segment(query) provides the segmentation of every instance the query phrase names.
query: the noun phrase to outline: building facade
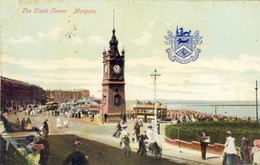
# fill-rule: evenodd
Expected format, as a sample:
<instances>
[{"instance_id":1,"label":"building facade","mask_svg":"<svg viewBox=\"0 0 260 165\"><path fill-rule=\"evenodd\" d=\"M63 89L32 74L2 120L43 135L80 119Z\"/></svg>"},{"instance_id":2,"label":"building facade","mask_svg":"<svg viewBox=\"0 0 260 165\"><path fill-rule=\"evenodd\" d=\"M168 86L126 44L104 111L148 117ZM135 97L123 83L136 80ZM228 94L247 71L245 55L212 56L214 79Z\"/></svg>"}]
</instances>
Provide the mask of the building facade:
<instances>
[{"instance_id":1,"label":"building facade","mask_svg":"<svg viewBox=\"0 0 260 165\"><path fill-rule=\"evenodd\" d=\"M18 108L18 106L20 106L24 107L29 104L44 104L45 102L45 94L44 89L38 86L24 82L17 80L12 79L1 76L1 108L6 107Z\"/></svg>"},{"instance_id":2,"label":"building facade","mask_svg":"<svg viewBox=\"0 0 260 165\"><path fill-rule=\"evenodd\" d=\"M66 102L70 100L78 100L82 98L88 98L90 97L90 93L89 90L81 89L79 90L68 91L64 90L46 90L45 94L48 101L49 101Z\"/></svg>"}]
</instances>

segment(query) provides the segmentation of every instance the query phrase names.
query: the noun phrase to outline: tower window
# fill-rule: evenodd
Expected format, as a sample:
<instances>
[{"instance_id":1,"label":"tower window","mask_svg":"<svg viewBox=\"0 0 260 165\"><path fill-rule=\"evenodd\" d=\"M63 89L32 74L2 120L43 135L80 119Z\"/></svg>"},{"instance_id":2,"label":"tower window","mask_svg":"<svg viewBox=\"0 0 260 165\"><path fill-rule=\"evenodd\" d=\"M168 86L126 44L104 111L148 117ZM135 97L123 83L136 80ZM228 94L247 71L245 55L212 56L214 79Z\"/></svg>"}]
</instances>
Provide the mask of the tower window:
<instances>
[{"instance_id":1,"label":"tower window","mask_svg":"<svg viewBox=\"0 0 260 165\"><path fill-rule=\"evenodd\" d=\"M119 106L121 101L121 98L119 94L118 94L114 96L114 105Z\"/></svg>"}]
</instances>

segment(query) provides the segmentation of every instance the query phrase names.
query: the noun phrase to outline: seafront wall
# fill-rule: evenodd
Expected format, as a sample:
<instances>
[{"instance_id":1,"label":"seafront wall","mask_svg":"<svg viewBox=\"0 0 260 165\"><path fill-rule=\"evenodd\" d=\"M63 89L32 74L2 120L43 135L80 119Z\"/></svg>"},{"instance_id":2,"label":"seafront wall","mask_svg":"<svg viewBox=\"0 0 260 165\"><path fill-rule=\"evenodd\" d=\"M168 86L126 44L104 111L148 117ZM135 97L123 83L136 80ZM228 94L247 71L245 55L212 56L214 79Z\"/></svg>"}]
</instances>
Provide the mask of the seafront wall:
<instances>
[{"instance_id":1,"label":"seafront wall","mask_svg":"<svg viewBox=\"0 0 260 165\"><path fill-rule=\"evenodd\" d=\"M196 141L188 142L177 139L172 140L172 139L165 137L165 141L170 144L185 148L195 150L199 150L199 151L201 150L200 143ZM213 144L209 144L207 148L207 152L215 154L222 155L224 149L224 145L223 144L215 143Z\"/></svg>"},{"instance_id":2,"label":"seafront wall","mask_svg":"<svg viewBox=\"0 0 260 165\"><path fill-rule=\"evenodd\" d=\"M165 137L165 142L169 143L170 144L175 145L180 147L189 149L194 150L200 151L201 149L200 144L201 143L196 141L188 142L177 139L172 140L172 139ZM210 153L219 155L223 155L224 147L224 145L223 144L215 143L213 144L209 144L207 148L207 152ZM240 155L240 151L239 147L236 147L238 155L239 153ZM251 153L251 151L252 147L249 147L249 153Z\"/></svg>"}]
</instances>

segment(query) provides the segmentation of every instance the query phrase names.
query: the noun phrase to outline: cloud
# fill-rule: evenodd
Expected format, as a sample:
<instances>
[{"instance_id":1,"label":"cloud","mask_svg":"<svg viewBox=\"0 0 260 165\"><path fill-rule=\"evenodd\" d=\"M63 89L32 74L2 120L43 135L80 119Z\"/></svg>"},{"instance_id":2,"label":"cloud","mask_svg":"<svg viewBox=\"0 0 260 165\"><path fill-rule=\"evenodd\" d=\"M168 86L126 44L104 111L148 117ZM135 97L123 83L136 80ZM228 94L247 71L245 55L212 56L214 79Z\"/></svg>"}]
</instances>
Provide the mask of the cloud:
<instances>
[{"instance_id":1,"label":"cloud","mask_svg":"<svg viewBox=\"0 0 260 165\"><path fill-rule=\"evenodd\" d=\"M201 63L200 68L205 68L209 69L218 70L218 72L234 71L237 72L243 72L251 69L260 72L260 67L258 67L259 63L260 62L259 57L251 55L250 56L246 54L240 54L237 59L224 58L220 56L218 57L220 58L214 58L214 60L205 59L208 61L206 62L207 61L198 60L198 63Z\"/></svg>"},{"instance_id":2,"label":"cloud","mask_svg":"<svg viewBox=\"0 0 260 165\"><path fill-rule=\"evenodd\" d=\"M46 36L43 32L37 32L37 37L42 39L43 38Z\"/></svg>"},{"instance_id":3,"label":"cloud","mask_svg":"<svg viewBox=\"0 0 260 165\"><path fill-rule=\"evenodd\" d=\"M8 41L9 43L14 44L23 43L21 44L28 43L33 43L34 41L34 39L32 37L28 36L21 36L15 39L16 38L10 38Z\"/></svg>"},{"instance_id":4,"label":"cloud","mask_svg":"<svg viewBox=\"0 0 260 165\"><path fill-rule=\"evenodd\" d=\"M17 38L12 38L8 39L8 42L12 44L16 44L21 43L21 44L34 43L44 43L48 42L49 43L54 41L58 41L58 39L61 41L71 44L76 45L80 44L83 42L81 38L77 36L75 32L74 31L64 32L62 30L60 27L54 27L45 32L41 31L36 32L35 37L34 35L28 36L21 36Z\"/></svg>"},{"instance_id":5,"label":"cloud","mask_svg":"<svg viewBox=\"0 0 260 165\"><path fill-rule=\"evenodd\" d=\"M165 65L165 60L163 58L156 56L152 56L148 57L141 57L128 59L126 62L127 62L127 67L131 68L139 66L149 66L154 67L156 62L156 66L159 67L164 67Z\"/></svg>"},{"instance_id":6,"label":"cloud","mask_svg":"<svg viewBox=\"0 0 260 165\"><path fill-rule=\"evenodd\" d=\"M88 42L92 44L103 45L105 45L107 41L102 37L98 35L92 35L88 37Z\"/></svg>"},{"instance_id":7,"label":"cloud","mask_svg":"<svg viewBox=\"0 0 260 165\"><path fill-rule=\"evenodd\" d=\"M36 35L37 39L43 39L45 38L50 39L54 39L61 35L62 36L61 34L62 32L60 27L58 26L56 27L52 27L54 28L49 29L46 31L45 32L41 31L37 32Z\"/></svg>"},{"instance_id":8,"label":"cloud","mask_svg":"<svg viewBox=\"0 0 260 165\"><path fill-rule=\"evenodd\" d=\"M141 46L145 45L150 44L152 36L153 35L149 33L144 31L145 32L143 32L141 37L134 40L134 43Z\"/></svg>"},{"instance_id":9,"label":"cloud","mask_svg":"<svg viewBox=\"0 0 260 165\"><path fill-rule=\"evenodd\" d=\"M148 26L151 28L154 27L154 21L151 21Z\"/></svg>"},{"instance_id":10,"label":"cloud","mask_svg":"<svg viewBox=\"0 0 260 165\"><path fill-rule=\"evenodd\" d=\"M61 59L58 61L54 60L52 61L50 60L46 61L42 60L22 59L18 59L6 56L2 59L2 60L7 63L13 64L15 65L19 65L27 69L32 69L49 71L59 69L59 68L76 69L82 68L87 69L96 68L100 68L100 62L95 60L91 60L79 58L70 58L72 57Z\"/></svg>"}]
</instances>

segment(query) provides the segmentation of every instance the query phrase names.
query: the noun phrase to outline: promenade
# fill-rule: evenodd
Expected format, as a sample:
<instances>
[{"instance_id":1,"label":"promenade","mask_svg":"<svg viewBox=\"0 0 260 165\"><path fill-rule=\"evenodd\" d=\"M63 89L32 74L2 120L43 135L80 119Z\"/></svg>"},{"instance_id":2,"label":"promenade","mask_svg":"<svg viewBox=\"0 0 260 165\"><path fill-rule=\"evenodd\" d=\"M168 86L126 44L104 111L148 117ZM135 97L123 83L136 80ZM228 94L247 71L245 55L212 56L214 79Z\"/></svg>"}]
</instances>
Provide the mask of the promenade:
<instances>
[{"instance_id":1,"label":"promenade","mask_svg":"<svg viewBox=\"0 0 260 165\"><path fill-rule=\"evenodd\" d=\"M118 148L123 148L119 145L120 141L120 138L116 138L112 136L116 129L116 124L112 123L108 123L102 124L96 119L92 123L89 118L70 118L69 128L56 128L56 117L54 116L39 115L37 116L30 116L30 118L34 127L40 127L44 120L48 118L48 122L50 129L49 135L58 135L71 134L76 135L82 138L86 138L87 139L96 141L104 144ZM170 160L170 161L182 164L199 165L203 164L208 165L218 165L222 164L222 159L220 155L212 154L207 152L207 159L202 161L200 151L196 151L179 147L180 146L173 145L165 142L164 129L166 125L165 123L160 123L160 133L157 137L157 141L160 147L162 147L162 157ZM14 121L18 118L22 119L23 118L27 119L27 116L22 112L20 112L16 115L11 115L7 117L9 120ZM125 132L129 132L131 136L134 132L133 125L132 121L129 121L125 124L128 126ZM138 142L130 144L133 152L136 152L138 148ZM148 123L144 123L144 125L141 129L141 134L145 130L147 130ZM17 133L12 134L15 136ZM10 133L9 136L13 136Z\"/></svg>"}]
</instances>

